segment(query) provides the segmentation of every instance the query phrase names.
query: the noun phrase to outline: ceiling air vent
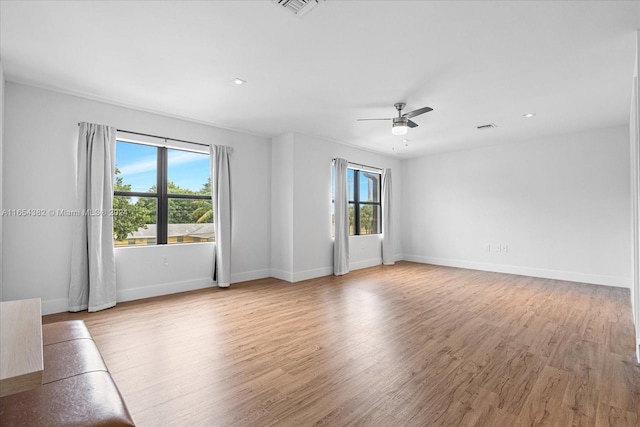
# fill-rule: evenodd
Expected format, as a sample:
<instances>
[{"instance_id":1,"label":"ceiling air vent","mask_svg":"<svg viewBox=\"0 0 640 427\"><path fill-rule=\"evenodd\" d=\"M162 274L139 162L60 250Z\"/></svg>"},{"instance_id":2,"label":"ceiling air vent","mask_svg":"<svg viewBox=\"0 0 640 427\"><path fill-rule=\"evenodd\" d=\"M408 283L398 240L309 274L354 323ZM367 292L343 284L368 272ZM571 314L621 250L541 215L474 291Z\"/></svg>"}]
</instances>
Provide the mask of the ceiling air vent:
<instances>
[{"instance_id":1,"label":"ceiling air vent","mask_svg":"<svg viewBox=\"0 0 640 427\"><path fill-rule=\"evenodd\" d=\"M319 2L319 0L271 0L276 4L292 12L297 16L301 16L307 13L316 6Z\"/></svg>"},{"instance_id":2,"label":"ceiling air vent","mask_svg":"<svg viewBox=\"0 0 640 427\"><path fill-rule=\"evenodd\" d=\"M492 123L484 125L478 126L477 125L477 129L482 130L494 128L498 127L497 126L497 125L493 123Z\"/></svg>"}]
</instances>

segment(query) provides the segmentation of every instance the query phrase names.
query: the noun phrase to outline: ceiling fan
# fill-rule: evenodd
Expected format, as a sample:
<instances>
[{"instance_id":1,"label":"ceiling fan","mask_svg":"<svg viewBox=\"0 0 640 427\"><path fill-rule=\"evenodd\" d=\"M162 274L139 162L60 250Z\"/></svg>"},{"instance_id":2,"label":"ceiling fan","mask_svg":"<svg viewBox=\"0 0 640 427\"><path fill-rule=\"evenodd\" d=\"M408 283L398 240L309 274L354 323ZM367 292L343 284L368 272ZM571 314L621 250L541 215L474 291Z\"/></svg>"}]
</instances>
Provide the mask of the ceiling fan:
<instances>
[{"instance_id":1,"label":"ceiling fan","mask_svg":"<svg viewBox=\"0 0 640 427\"><path fill-rule=\"evenodd\" d=\"M398 103L394 104L394 106L398 112L398 117L391 118L371 119L357 119L358 121L379 120L392 120L392 133L395 135L406 135L409 127L413 128L419 126L410 119L416 116L432 111L433 109L429 107L424 107L407 113L401 114L406 104L401 102Z\"/></svg>"}]
</instances>

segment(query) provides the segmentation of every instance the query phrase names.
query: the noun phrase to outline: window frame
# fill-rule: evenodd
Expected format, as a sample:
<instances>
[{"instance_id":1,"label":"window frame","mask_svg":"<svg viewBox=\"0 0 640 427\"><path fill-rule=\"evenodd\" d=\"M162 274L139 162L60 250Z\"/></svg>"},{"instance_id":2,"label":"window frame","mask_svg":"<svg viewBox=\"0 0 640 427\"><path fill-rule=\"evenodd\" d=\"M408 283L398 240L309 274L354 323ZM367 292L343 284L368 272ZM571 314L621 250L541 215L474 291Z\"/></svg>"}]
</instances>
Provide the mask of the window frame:
<instances>
[{"instance_id":1,"label":"window frame","mask_svg":"<svg viewBox=\"0 0 640 427\"><path fill-rule=\"evenodd\" d=\"M186 149L182 147L177 148L130 140L126 138L116 138L116 144L119 142L131 144L136 144L155 147L157 156L156 193L144 192L113 191L113 197L120 196L131 197L156 198L156 244L148 246L168 245L169 205L169 199L212 200L211 194L207 195L181 194L173 194L168 192L168 174L169 170L168 159L168 150L174 150L190 152L195 152L208 155L211 163L210 155L199 151Z\"/></svg>"},{"instance_id":2,"label":"window frame","mask_svg":"<svg viewBox=\"0 0 640 427\"><path fill-rule=\"evenodd\" d=\"M348 204L354 206L354 232L353 236L368 235L382 234L381 184L382 178L382 173L375 171L362 169L348 166L348 169L352 169L354 172L354 183L353 200L349 200ZM360 201L360 177L362 172L367 173L371 173L379 175L378 184L378 202L370 201ZM362 234L360 218L360 205L365 205L378 206L380 214L380 221L377 228L377 232Z\"/></svg>"},{"instance_id":3,"label":"window frame","mask_svg":"<svg viewBox=\"0 0 640 427\"><path fill-rule=\"evenodd\" d=\"M383 233L382 226L382 219L383 215L382 208L382 170L371 168L373 167L359 167L360 165L349 163L347 169L354 170L354 184L353 199L348 199L348 206L354 206L354 234L349 233L349 236L356 236L379 235ZM379 175L378 184L378 202L363 201L359 201L360 191L359 186L361 172ZM380 214L377 232L374 233L362 234L360 219L360 205L365 205L378 206ZM335 166L333 163L331 172L332 186L332 218L335 214ZM335 233L332 219L332 236L335 237Z\"/></svg>"}]
</instances>

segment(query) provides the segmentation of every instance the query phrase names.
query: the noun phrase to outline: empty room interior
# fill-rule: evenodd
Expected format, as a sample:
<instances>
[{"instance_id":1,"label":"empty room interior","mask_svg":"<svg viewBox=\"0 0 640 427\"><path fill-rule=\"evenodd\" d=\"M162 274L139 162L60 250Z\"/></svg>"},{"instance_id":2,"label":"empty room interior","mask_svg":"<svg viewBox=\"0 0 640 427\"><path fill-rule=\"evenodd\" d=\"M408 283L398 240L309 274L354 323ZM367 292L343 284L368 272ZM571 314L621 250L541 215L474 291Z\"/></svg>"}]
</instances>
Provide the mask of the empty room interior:
<instances>
[{"instance_id":1,"label":"empty room interior","mask_svg":"<svg viewBox=\"0 0 640 427\"><path fill-rule=\"evenodd\" d=\"M145 426L640 426L640 121L639 117L640 1L353 1L325 0L183 1L0 1L0 294L2 322L0 426L132 425Z\"/></svg>"}]
</instances>

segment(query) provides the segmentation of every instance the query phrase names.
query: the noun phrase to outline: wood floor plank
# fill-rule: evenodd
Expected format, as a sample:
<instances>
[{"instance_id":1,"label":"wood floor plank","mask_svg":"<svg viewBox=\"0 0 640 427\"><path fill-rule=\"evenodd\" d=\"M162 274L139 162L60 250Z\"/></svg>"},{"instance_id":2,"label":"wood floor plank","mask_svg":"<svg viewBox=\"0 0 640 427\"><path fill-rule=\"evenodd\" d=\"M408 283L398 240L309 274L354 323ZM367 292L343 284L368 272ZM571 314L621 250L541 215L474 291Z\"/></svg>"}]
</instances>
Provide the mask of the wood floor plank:
<instances>
[{"instance_id":1,"label":"wood floor plank","mask_svg":"<svg viewBox=\"0 0 640 427\"><path fill-rule=\"evenodd\" d=\"M607 353L605 366L603 374L607 380L602 389L601 401L608 403L612 406L626 411L637 412L640 407L640 365L631 361L629 358L613 353Z\"/></svg>"},{"instance_id":2,"label":"wood floor plank","mask_svg":"<svg viewBox=\"0 0 640 427\"><path fill-rule=\"evenodd\" d=\"M569 373L549 366L545 366L540 374L519 415L520 424L524 426L553 426L556 420L553 419L553 414L558 413L561 407L562 402L568 383L569 377Z\"/></svg>"},{"instance_id":3,"label":"wood floor plank","mask_svg":"<svg viewBox=\"0 0 640 427\"><path fill-rule=\"evenodd\" d=\"M598 427L637 427L640 423L636 413L623 410L610 405L605 402L600 402L595 425Z\"/></svg>"},{"instance_id":4,"label":"wood floor plank","mask_svg":"<svg viewBox=\"0 0 640 427\"><path fill-rule=\"evenodd\" d=\"M227 289L213 288L117 304L114 308L95 313L64 313L42 317L44 323L73 319L85 320L138 426L356 426L637 426L640 419L640 367L634 359L634 334L628 289L411 263L400 262L393 266L380 266L291 284L271 278L236 284Z\"/></svg>"},{"instance_id":5,"label":"wood floor plank","mask_svg":"<svg viewBox=\"0 0 640 427\"><path fill-rule=\"evenodd\" d=\"M586 416L590 418L595 418L598 403L599 393L602 387L602 375L590 367L586 361L580 359L576 359L577 365L571 368L572 373L564 396L563 403L573 411L578 414Z\"/></svg>"}]
</instances>

